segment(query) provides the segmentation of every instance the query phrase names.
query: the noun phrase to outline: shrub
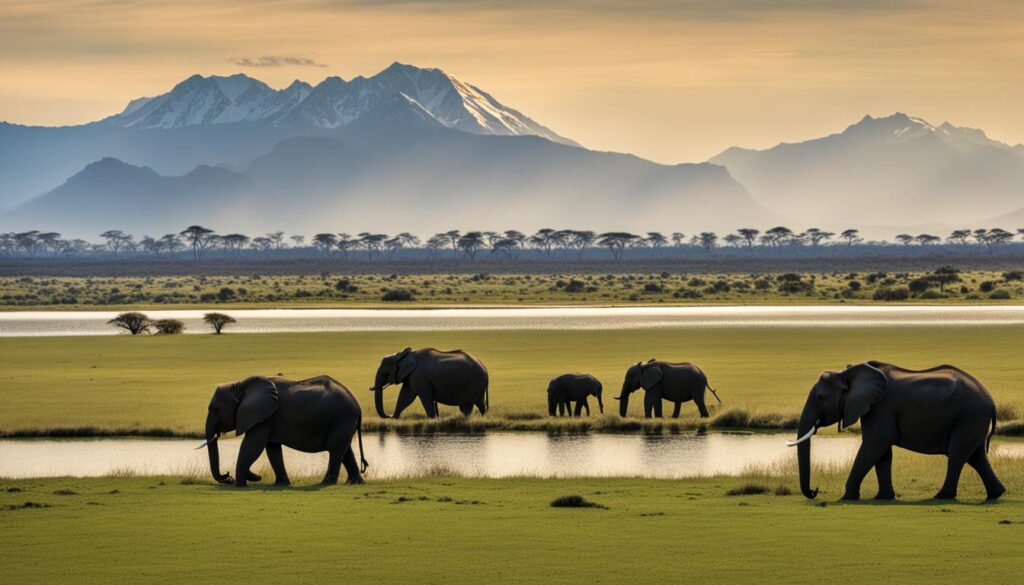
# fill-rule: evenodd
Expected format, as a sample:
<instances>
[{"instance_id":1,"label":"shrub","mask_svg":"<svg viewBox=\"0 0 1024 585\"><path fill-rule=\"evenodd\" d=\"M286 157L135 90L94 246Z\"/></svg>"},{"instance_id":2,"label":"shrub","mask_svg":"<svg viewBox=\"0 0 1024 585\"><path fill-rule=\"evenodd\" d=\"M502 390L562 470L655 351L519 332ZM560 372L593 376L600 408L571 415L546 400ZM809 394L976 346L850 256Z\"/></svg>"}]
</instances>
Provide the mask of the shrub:
<instances>
[{"instance_id":1,"label":"shrub","mask_svg":"<svg viewBox=\"0 0 1024 585\"><path fill-rule=\"evenodd\" d=\"M565 292L572 293L576 293L584 291L586 287L584 282L577 279L571 279L564 287Z\"/></svg>"},{"instance_id":2,"label":"shrub","mask_svg":"<svg viewBox=\"0 0 1024 585\"><path fill-rule=\"evenodd\" d=\"M771 491L769 487L762 484L748 483L739 486L735 486L727 490L726 495L729 496L752 495L760 495L769 493Z\"/></svg>"},{"instance_id":3,"label":"shrub","mask_svg":"<svg viewBox=\"0 0 1024 585\"><path fill-rule=\"evenodd\" d=\"M412 291L405 289L387 289L381 296L381 301L394 301L401 302L414 300L414 294Z\"/></svg>"},{"instance_id":4,"label":"shrub","mask_svg":"<svg viewBox=\"0 0 1024 585\"><path fill-rule=\"evenodd\" d=\"M979 284L978 290L983 293L988 293L994 291L999 284L995 281L988 280L990 281L984 281Z\"/></svg>"},{"instance_id":5,"label":"shrub","mask_svg":"<svg viewBox=\"0 0 1024 585\"><path fill-rule=\"evenodd\" d=\"M236 296L236 291L229 287L222 287L217 294L217 299L222 302L225 302L234 299Z\"/></svg>"},{"instance_id":6,"label":"shrub","mask_svg":"<svg viewBox=\"0 0 1024 585\"><path fill-rule=\"evenodd\" d=\"M991 292L988 298L994 300L1007 300L1011 299L1011 295L1009 291L1004 289L998 289Z\"/></svg>"},{"instance_id":7,"label":"shrub","mask_svg":"<svg viewBox=\"0 0 1024 585\"><path fill-rule=\"evenodd\" d=\"M1006 404L997 405L996 414L997 421L1009 421L1017 419L1019 415L1017 410L1014 406Z\"/></svg>"},{"instance_id":8,"label":"shrub","mask_svg":"<svg viewBox=\"0 0 1024 585\"><path fill-rule=\"evenodd\" d=\"M644 293L660 293L664 292L664 287L659 283L649 282L644 285Z\"/></svg>"},{"instance_id":9,"label":"shrub","mask_svg":"<svg viewBox=\"0 0 1024 585\"><path fill-rule=\"evenodd\" d=\"M911 294L907 287L902 287L884 286L875 290L873 297L874 300L890 301L898 301L907 300Z\"/></svg>"},{"instance_id":10,"label":"shrub","mask_svg":"<svg viewBox=\"0 0 1024 585\"><path fill-rule=\"evenodd\" d=\"M137 312L126 312L118 315L107 323L124 329L128 331L133 335L137 335L148 331L152 324L149 318L145 314Z\"/></svg>"},{"instance_id":11,"label":"shrub","mask_svg":"<svg viewBox=\"0 0 1024 585\"><path fill-rule=\"evenodd\" d=\"M607 507L598 503L587 500L582 496L578 495L570 495L568 496L562 496L557 498L550 503L551 507L562 508L590 508L607 509Z\"/></svg>"},{"instance_id":12,"label":"shrub","mask_svg":"<svg viewBox=\"0 0 1024 585\"><path fill-rule=\"evenodd\" d=\"M1018 270L1011 271L1005 272L1002 274L1003 280L1007 282L1024 280L1024 271Z\"/></svg>"},{"instance_id":13,"label":"shrub","mask_svg":"<svg viewBox=\"0 0 1024 585\"><path fill-rule=\"evenodd\" d=\"M850 280L847 284L849 289L853 291L857 291L861 289L862 285L860 281L856 280Z\"/></svg>"},{"instance_id":14,"label":"shrub","mask_svg":"<svg viewBox=\"0 0 1024 585\"><path fill-rule=\"evenodd\" d=\"M908 283L908 287L911 293L918 294L923 293L934 286L934 282L928 278L921 277L912 280Z\"/></svg>"},{"instance_id":15,"label":"shrub","mask_svg":"<svg viewBox=\"0 0 1024 585\"><path fill-rule=\"evenodd\" d=\"M685 289L681 289L673 294L674 298L689 299L698 299L703 298L703 294L699 290Z\"/></svg>"},{"instance_id":16,"label":"shrub","mask_svg":"<svg viewBox=\"0 0 1024 585\"><path fill-rule=\"evenodd\" d=\"M158 334L165 334L169 335L174 334L179 334L183 332L185 328L184 324L182 321L175 319L161 319L154 322L153 325Z\"/></svg>"}]
</instances>

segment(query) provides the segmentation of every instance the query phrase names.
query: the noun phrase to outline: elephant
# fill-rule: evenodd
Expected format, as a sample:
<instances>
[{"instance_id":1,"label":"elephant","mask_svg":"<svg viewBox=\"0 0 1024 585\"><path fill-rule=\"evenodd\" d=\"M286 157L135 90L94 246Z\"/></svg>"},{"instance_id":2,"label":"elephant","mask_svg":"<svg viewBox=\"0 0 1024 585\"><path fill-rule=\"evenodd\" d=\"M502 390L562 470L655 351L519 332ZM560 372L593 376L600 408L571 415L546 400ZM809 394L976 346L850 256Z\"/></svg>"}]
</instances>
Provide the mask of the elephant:
<instances>
[{"instance_id":1,"label":"elephant","mask_svg":"<svg viewBox=\"0 0 1024 585\"><path fill-rule=\"evenodd\" d=\"M682 403L692 400L697 405L701 419L710 416L705 404L705 390L711 390L717 401L721 403L716 391L709 386L706 376L702 370L693 364L684 362L674 363L651 359L645 363L639 362L628 369L625 376L620 395L612 397L620 402L620 416L627 416L629 394L641 387L645 390L644 412L645 418L662 417L662 401L667 400L675 403L672 418L679 418Z\"/></svg>"},{"instance_id":2,"label":"elephant","mask_svg":"<svg viewBox=\"0 0 1024 585\"><path fill-rule=\"evenodd\" d=\"M847 367L841 372L825 371L810 391L798 423L797 439L787 444L798 447L799 478L801 491L807 499L815 498L819 490L810 488L810 440L819 428L834 424L841 430L861 420L862 441L846 482L844 500L859 500L861 483L871 468L875 467L878 483L876 499L890 500L896 497L892 481L892 447L897 446L922 454L945 454L948 458L945 482L934 498L951 499L956 498L959 479L965 462L981 476L989 500L995 500L1006 491L990 466L987 451L996 423L996 406L987 389L973 376L953 366L943 365L923 370L911 370L878 361L869 361Z\"/></svg>"},{"instance_id":3,"label":"elephant","mask_svg":"<svg viewBox=\"0 0 1024 585\"><path fill-rule=\"evenodd\" d=\"M260 481L261 477L249 471L251 466L265 449L278 486L290 484L283 460L282 445L308 453L327 451L330 457L323 484L337 484L341 465L345 467L348 484L363 483L362 475L369 465L363 455L361 427L362 413L358 401L344 385L327 375L297 381L279 376L253 376L237 382L218 385L210 402L205 429L205 440L198 448L207 447L211 472L216 482L244 487L248 481ZM233 481L229 473L220 473L218 441L219 435L234 430L237 435L244 435L239 451ZM361 466L357 465L351 443L357 433Z\"/></svg>"},{"instance_id":4,"label":"elephant","mask_svg":"<svg viewBox=\"0 0 1024 585\"><path fill-rule=\"evenodd\" d=\"M600 411L603 415L602 383L593 376L588 374L565 374L550 380L547 391L549 415L556 416L556 409L559 416L564 416L568 410L569 416L580 416L583 410L590 416L588 397L592 395L596 397ZM574 415L572 411L572 402L576 403Z\"/></svg>"},{"instance_id":5,"label":"elephant","mask_svg":"<svg viewBox=\"0 0 1024 585\"><path fill-rule=\"evenodd\" d=\"M487 369L477 358L462 350L442 351L432 348L413 350L408 347L401 351L383 358L377 371L374 384L370 389L375 393L376 411L381 418L389 418L384 409L383 392L386 387L393 384L402 384L392 418L397 418L418 396L429 418L438 417L438 404L458 406L463 415L470 416L475 405L481 414L486 414L489 408L489 375Z\"/></svg>"}]
</instances>

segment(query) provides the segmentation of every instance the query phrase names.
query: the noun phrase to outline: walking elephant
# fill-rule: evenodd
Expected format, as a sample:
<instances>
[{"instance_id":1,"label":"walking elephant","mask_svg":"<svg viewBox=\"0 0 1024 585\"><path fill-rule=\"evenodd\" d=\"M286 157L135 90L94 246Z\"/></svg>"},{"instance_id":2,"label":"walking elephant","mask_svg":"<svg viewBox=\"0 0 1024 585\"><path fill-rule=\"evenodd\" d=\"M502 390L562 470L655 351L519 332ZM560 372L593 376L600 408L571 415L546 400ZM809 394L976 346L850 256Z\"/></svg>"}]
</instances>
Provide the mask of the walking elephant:
<instances>
[{"instance_id":1,"label":"walking elephant","mask_svg":"<svg viewBox=\"0 0 1024 585\"><path fill-rule=\"evenodd\" d=\"M721 402L715 390L709 386L706 376L702 370L695 365L685 362L673 363L651 359L645 363L639 362L628 369L625 376L620 395L612 398L620 401L620 416L627 417L629 394L642 387L645 391L644 408L645 418L662 417L662 401L667 400L675 403L672 418L679 418L682 403L693 400L697 407L701 418L707 418L709 414L705 402L705 390L710 390L720 404Z\"/></svg>"},{"instance_id":2,"label":"walking elephant","mask_svg":"<svg viewBox=\"0 0 1024 585\"><path fill-rule=\"evenodd\" d=\"M204 441L199 448L207 447L211 472L216 481L244 486L249 481L260 481L260 477L249 470L264 449L274 472L276 484L285 485L290 483L283 460L282 446L309 453L328 451L330 457L323 484L337 484L341 465L345 467L348 484L363 483L361 475L368 465L363 455L361 428L361 408L352 393L341 383L326 375L297 381L278 376L254 376L244 380L218 386L209 404ZM218 441L219 435L233 430L244 437L240 446L233 480L229 473L220 473ZM357 464L351 443L358 433L361 467Z\"/></svg>"},{"instance_id":3,"label":"walking elephant","mask_svg":"<svg viewBox=\"0 0 1024 585\"><path fill-rule=\"evenodd\" d=\"M924 370L909 370L877 360L846 367L842 372L824 372L811 390L798 423L798 439L788 444L798 447L799 480L802 493L806 498L814 498L819 490L810 488L810 439L820 427L837 424L840 430L861 420L862 441L846 483L843 500L859 500L861 482L873 466L879 483L876 499L895 499L891 470L893 445L923 454L944 454L948 457L945 481L935 497L939 499L955 499L962 469L965 463L976 469L982 480L989 500L994 500L1006 491L990 466L987 451L996 423L996 406L987 389L971 375L953 366L944 365Z\"/></svg>"},{"instance_id":4,"label":"walking elephant","mask_svg":"<svg viewBox=\"0 0 1024 585\"><path fill-rule=\"evenodd\" d=\"M564 374L551 380L547 389L549 416L557 416L564 416L568 412L569 416L580 416L583 410L590 416L588 396L595 396L598 403L599 410L603 415L602 384L594 376L587 374ZM575 414L572 410L572 402L575 402Z\"/></svg>"},{"instance_id":5,"label":"walking elephant","mask_svg":"<svg viewBox=\"0 0 1024 585\"><path fill-rule=\"evenodd\" d=\"M383 389L392 384L402 384L392 418L397 418L416 398L420 399L428 417L437 418L439 404L459 407L464 416L470 416L475 405L481 414L485 414L489 408L489 377L487 369L477 358L462 350L442 351L431 348L415 350L407 348L383 358L376 374L374 386L369 389L375 393L375 404L378 415L382 418L389 418L384 409Z\"/></svg>"}]
</instances>

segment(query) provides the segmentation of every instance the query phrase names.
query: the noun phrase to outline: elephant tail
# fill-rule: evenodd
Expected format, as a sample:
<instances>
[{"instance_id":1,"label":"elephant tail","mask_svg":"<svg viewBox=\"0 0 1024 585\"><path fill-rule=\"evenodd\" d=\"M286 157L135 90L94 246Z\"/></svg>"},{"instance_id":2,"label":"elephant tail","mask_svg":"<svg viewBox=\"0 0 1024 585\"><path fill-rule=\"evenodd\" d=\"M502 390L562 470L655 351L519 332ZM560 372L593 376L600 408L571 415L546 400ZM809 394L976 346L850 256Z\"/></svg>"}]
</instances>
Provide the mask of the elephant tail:
<instances>
[{"instance_id":1,"label":"elephant tail","mask_svg":"<svg viewBox=\"0 0 1024 585\"><path fill-rule=\"evenodd\" d=\"M484 394L484 402L486 410L489 412L490 408L489 403L489 377L485 379Z\"/></svg>"},{"instance_id":2,"label":"elephant tail","mask_svg":"<svg viewBox=\"0 0 1024 585\"><path fill-rule=\"evenodd\" d=\"M997 422L997 417L993 414L991 421L991 429L989 434L986 440L986 454L988 453L992 439L995 434Z\"/></svg>"},{"instance_id":3,"label":"elephant tail","mask_svg":"<svg viewBox=\"0 0 1024 585\"><path fill-rule=\"evenodd\" d=\"M360 473L365 473L369 466L368 462L365 458L364 453L362 433L362 416L361 412L357 421L357 429L358 443L360 451L360 458L361 468Z\"/></svg>"},{"instance_id":4,"label":"elephant tail","mask_svg":"<svg viewBox=\"0 0 1024 585\"><path fill-rule=\"evenodd\" d=\"M715 389L711 387L707 381L705 381L705 385L708 390L710 390L720 405L722 402L717 393Z\"/></svg>"}]
</instances>

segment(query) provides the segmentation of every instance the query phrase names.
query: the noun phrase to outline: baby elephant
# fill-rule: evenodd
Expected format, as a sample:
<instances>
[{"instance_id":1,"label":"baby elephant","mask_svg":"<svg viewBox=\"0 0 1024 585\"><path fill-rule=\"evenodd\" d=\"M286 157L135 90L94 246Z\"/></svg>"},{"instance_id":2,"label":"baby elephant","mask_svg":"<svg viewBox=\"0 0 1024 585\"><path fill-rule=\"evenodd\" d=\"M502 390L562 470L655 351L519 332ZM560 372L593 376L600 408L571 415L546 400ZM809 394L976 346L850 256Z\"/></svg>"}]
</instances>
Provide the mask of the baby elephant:
<instances>
[{"instance_id":1,"label":"baby elephant","mask_svg":"<svg viewBox=\"0 0 1024 585\"><path fill-rule=\"evenodd\" d=\"M557 416L562 416L566 415L573 416L572 402L576 403L574 415L578 417L585 408L587 416L591 416L587 397L592 395L596 397L600 411L603 415L602 383L590 374L564 374L551 380L547 389L549 416Z\"/></svg>"},{"instance_id":2,"label":"baby elephant","mask_svg":"<svg viewBox=\"0 0 1024 585\"><path fill-rule=\"evenodd\" d=\"M692 400L696 404L701 418L707 418L709 414L705 401L705 390L710 390L718 402L722 403L715 390L708 385L707 377L701 369L690 363L674 363L651 359L645 363L638 363L630 367L625 375L620 395L613 398L620 401L620 416L627 417L629 395L638 389L643 388L645 392L644 401L645 418L662 417L662 401L667 400L674 403L673 418L679 418L682 403Z\"/></svg>"}]
</instances>

